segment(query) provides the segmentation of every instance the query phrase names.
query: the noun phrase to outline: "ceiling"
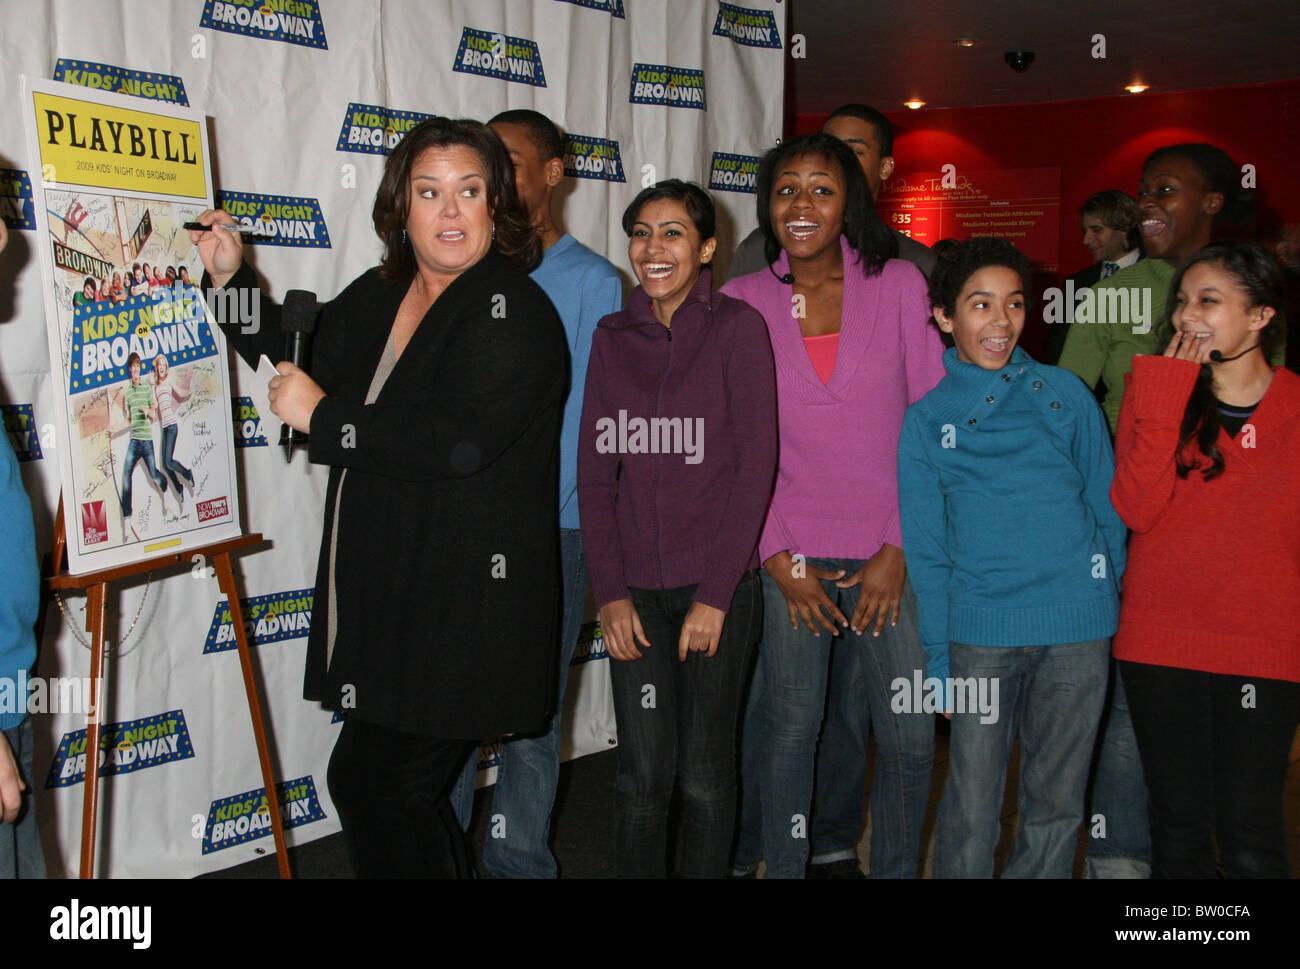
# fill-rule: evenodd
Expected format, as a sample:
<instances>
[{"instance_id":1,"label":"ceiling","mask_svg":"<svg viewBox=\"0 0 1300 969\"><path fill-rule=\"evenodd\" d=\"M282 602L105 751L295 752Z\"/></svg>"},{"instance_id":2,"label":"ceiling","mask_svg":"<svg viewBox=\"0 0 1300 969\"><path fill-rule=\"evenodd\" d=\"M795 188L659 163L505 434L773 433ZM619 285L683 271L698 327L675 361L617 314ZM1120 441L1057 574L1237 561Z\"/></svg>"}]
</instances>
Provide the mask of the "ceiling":
<instances>
[{"instance_id":1,"label":"ceiling","mask_svg":"<svg viewBox=\"0 0 1300 969\"><path fill-rule=\"evenodd\" d=\"M795 114L824 114L844 102L865 102L888 112L917 96L930 108L1022 103L1124 95L1124 85L1141 80L1155 92L1235 86L1300 77L1300 0L1179 0L1172 2L1097 0L915 0L911 4L876 0L790 0L790 35L804 34L806 57L790 61L787 103ZM1027 72L1017 75L1003 60L1007 50L1033 50L1037 56ZM1105 59L1092 57L1095 34L1105 36ZM959 37L976 37L980 44L963 50L952 42Z\"/></svg>"}]
</instances>

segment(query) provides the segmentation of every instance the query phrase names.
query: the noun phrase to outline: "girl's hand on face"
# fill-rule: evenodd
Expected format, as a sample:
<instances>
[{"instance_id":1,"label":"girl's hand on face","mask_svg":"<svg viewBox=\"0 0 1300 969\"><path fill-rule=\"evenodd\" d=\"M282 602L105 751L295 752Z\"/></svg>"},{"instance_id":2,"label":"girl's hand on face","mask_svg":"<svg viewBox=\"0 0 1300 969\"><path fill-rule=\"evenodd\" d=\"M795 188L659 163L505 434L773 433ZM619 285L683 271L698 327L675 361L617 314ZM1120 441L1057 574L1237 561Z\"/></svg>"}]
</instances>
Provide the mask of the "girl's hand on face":
<instances>
[{"instance_id":1,"label":"girl's hand on face","mask_svg":"<svg viewBox=\"0 0 1300 969\"><path fill-rule=\"evenodd\" d=\"M822 585L823 580L840 580L846 575L844 570L830 571L818 569L803 562L796 563L787 549L771 557L764 564L764 569L777 583L785 598L792 627L797 629L801 619L814 636L820 636L817 623L833 636L840 634L834 623L838 622L842 626L848 626L848 620L826 594Z\"/></svg>"},{"instance_id":2,"label":"girl's hand on face","mask_svg":"<svg viewBox=\"0 0 1300 969\"><path fill-rule=\"evenodd\" d=\"M645 635L637 612L630 597L609 602L599 610L599 617L603 638L608 652L615 659L626 662L642 658L642 654L637 648L637 642L648 649L651 645Z\"/></svg>"},{"instance_id":3,"label":"girl's hand on face","mask_svg":"<svg viewBox=\"0 0 1300 969\"><path fill-rule=\"evenodd\" d=\"M1164 352L1165 357L1192 361L1198 364L1209 362L1210 341L1201 341L1183 331L1176 331L1174 335Z\"/></svg>"}]
</instances>

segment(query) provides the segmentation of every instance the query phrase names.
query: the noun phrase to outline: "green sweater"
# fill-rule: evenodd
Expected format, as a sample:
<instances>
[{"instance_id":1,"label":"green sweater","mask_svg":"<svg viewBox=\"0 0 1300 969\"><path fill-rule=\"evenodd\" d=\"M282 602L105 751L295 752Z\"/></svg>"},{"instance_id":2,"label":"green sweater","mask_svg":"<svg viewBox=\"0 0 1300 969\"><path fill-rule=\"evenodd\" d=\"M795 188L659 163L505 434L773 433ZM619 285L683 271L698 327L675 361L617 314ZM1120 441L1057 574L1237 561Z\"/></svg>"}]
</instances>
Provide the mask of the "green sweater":
<instances>
[{"instance_id":1,"label":"green sweater","mask_svg":"<svg viewBox=\"0 0 1300 969\"><path fill-rule=\"evenodd\" d=\"M1074 315L1058 365L1077 374L1089 388L1095 388L1099 378L1104 380L1107 390L1102 406L1113 437L1116 431L1125 382L1123 376L1130 371L1133 355L1161 353L1159 332L1164 315L1169 287L1175 269L1164 260L1145 258L1096 284L1073 309Z\"/></svg>"}]
</instances>

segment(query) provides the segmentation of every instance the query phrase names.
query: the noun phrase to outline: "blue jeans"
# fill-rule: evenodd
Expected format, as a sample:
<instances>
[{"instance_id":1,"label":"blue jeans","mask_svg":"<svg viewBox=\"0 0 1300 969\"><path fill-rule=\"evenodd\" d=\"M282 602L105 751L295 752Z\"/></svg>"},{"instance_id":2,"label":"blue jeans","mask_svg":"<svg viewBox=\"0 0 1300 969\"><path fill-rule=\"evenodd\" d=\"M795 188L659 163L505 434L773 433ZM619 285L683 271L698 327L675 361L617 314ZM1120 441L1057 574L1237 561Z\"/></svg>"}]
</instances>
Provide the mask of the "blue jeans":
<instances>
[{"instance_id":1,"label":"blue jeans","mask_svg":"<svg viewBox=\"0 0 1300 969\"><path fill-rule=\"evenodd\" d=\"M871 873L873 877L916 877L920 839L929 792L934 744L933 715L892 713L890 683L926 666L917 632L915 596L905 584L898 626L886 624L879 639L847 633L833 638L790 627L785 599L774 579L763 572L764 634L742 734L742 771L741 828L732 869L742 873L757 865L760 839L768 877L802 878L809 858L811 833L818 863L854 857L862 823L868 733L875 729L878 759L872 791ZM861 587L843 590L826 580L825 593L851 618ZM854 574L865 560L809 559L811 567Z\"/></svg>"},{"instance_id":2,"label":"blue jeans","mask_svg":"<svg viewBox=\"0 0 1300 969\"><path fill-rule=\"evenodd\" d=\"M1148 799L1142 765L1122 679L1113 659L1110 664L1110 691L1101 722L1094 760L1089 801L1085 823L1090 831L1085 863L1085 878L1149 878L1151 873L1152 853Z\"/></svg>"},{"instance_id":3,"label":"blue jeans","mask_svg":"<svg viewBox=\"0 0 1300 969\"><path fill-rule=\"evenodd\" d=\"M155 464L153 441L149 440L131 438L127 446L121 492L122 507L124 518L130 518L132 511L132 479L134 467L138 461L143 460L150 475L164 494L167 490L167 480L158 470Z\"/></svg>"},{"instance_id":4,"label":"blue jeans","mask_svg":"<svg viewBox=\"0 0 1300 969\"><path fill-rule=\"evenodd\" d=\"M0 823L0 879L42 879L46 877L46 869L40 842L34 803L32 795L35 789L32 771L34 740L30 716L19 726L2 731L11 750L20 775L26 786L19 816L14 824Z\"/></svg>"},{"instance_id":5,"label":"blue jeans","mask_svg":"<svg viewBox=\"0 0 1300 969\"><path fill-rule=\"evenodd\" d=\"M588 581L580 529L560 529L563 609L555 711L546 729L538 735L513 737L502 744L492 805L494 823L489 826L482 859L484 871L493 878L557 878L557 865L548 845L550 821L558 780L562 707L568 672L582 624ZM473 807L478 751L474 750L451 796L462 828L469 830Z\"/></svg>"},{"instance_id":6,"label":"blue jeans","mask_svg":"<svg viewBox=\"0 0 1300 969\"><path fill-rule=\"evenodd\" d=\"M736 791L736 734L742 696L761 629L762 600L757 575L748 571L740 580L726 616L715 656L690 651L684 663L679 661L678 644L683 622L693 603L695 585L665 590L629 590L650 647L641 647L642 659L625 662L611 660L611 683L619 736L616 794L616 871L619 878L662 878L668 873L668 816L675 781L681 793L682 810L676 875L689 878L725 878L735 821Z\"/></svg>"},{"instance_id":7,"label":"blue jeans","mask_svg":"<svg viewBox=\"0 0 1300 969\"><path fill-rule=\"evenodd\" d=\"M950 678L974 678L981 686L997 684L996 721L984 723L980 711L954 711L951 728L949 776L939 810L933 873L935 878L992 878L1008 764L1017 736L1020 741L1018 797L1019 825L1003 878L1070 878L1092 750L1105 697L1110 644L1108 639L1042 647L985 647L950 643Z\"/></svg>"},{"instance_id":8,"label":"blue jeans","mask_svg":"<svg viewBox=\"0 0 1300 969\"><path fill-rule=\"evenodd\" d=\"M175 422L162 426L162 466L169 476L178 494L182 494L182 481L178 474L184 477L193 488L194 478L190 470L179 463L173 455L178 434L178 426Z\"/></svg>"}]
</instances>

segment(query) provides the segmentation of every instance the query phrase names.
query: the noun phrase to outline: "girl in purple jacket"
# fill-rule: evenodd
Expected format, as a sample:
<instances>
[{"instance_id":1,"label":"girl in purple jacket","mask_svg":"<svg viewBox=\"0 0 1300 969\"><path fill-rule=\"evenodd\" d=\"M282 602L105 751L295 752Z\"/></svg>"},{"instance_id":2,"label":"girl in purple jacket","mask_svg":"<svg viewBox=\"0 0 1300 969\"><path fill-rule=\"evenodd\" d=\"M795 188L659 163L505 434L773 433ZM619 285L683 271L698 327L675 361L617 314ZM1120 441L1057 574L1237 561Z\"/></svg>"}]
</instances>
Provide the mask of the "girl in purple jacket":
<instances>
[{"instance_id":1,"label":"girl in purple jacket","mask_svg":"<svg viewBox=\"0 0 1300 969\"><path fill-rule=\"evenodd\" d=\"M735 739L740 703L761 625L757 543L771 493L776 463L776 394L772 353L763 319L747 304L711 291L710 261L716 247L714 205L701 187L672 178L642 191L623 214L630 261L639 282L624 310L601 319L593 338L580 431L578 489L583 545L608 653L619 736L616 869L619 877L664 877L667 872L667 814L676 777L684 803L677 874L687 877L725 877L736 809Z\"/></svg>"}]
</instances>

